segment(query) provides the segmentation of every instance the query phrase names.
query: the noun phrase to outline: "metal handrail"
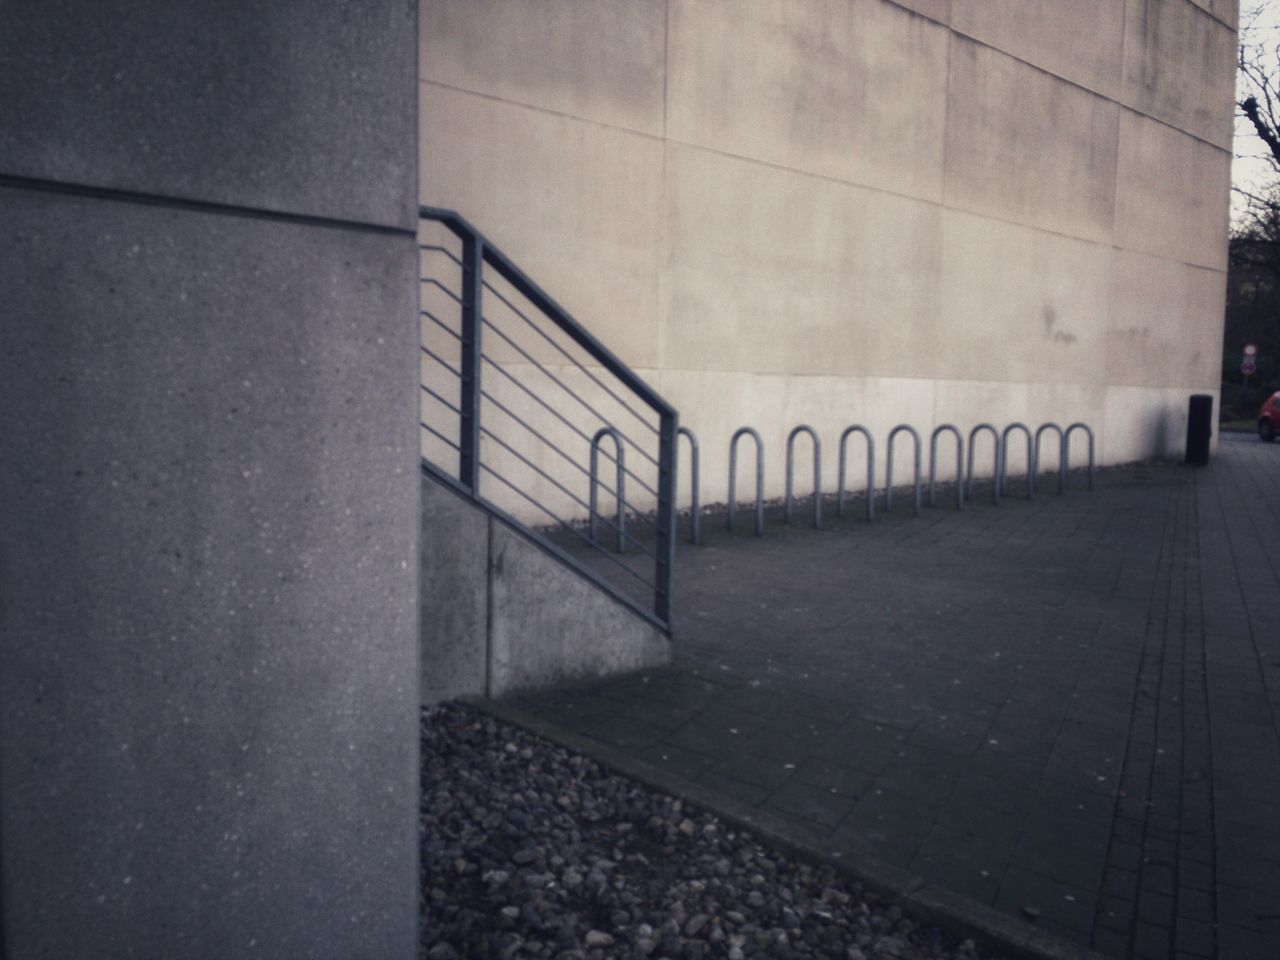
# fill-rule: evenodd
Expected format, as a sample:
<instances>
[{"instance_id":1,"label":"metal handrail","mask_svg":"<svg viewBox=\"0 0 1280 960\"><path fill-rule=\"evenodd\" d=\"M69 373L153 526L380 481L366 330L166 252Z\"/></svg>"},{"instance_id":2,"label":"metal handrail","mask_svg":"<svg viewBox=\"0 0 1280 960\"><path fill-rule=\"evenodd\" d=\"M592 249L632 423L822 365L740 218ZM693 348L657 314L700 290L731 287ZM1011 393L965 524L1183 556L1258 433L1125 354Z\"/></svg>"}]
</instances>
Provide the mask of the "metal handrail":
<instances>
[{"instance_id":1,"label":"metal handrail","mask_svg":"<svg viewBox=\"0 0 1280 960\"><path fill-rule=\"evenodd\" d=\"M891 512L893 486L892 482L894 441L899 433L908 431L914 442L914 515L919 516L921 512L921 439L919 433L908 424L900 424L891 430L886 443L886 465L885 512Z\"/></svg>"},{"instance_id":2,"label":"metal handrail","mask_svg":"<svg viewBox=\"0 0 1280 960\"><path fill-rule=\"evenodd\" d=\"M1031 472L1033 476L1038 477L1040 461L1041 439L1045 432L1051 430L1057 432L1059 451L1058 491L1059 495L1065 493L1065 462L1061 456L1065 436L1061 427L1054 423L1045 423L1036 429L1034 442L1035 462Z\"/></svg>"},{"instance_id":3,"label":"metal handrail","mask_svg":"<svg viewBox=\"0 0 1280 960\"><path fill-rule=\"evenodd\" d=\"M731 438L729 460L728 493L727 528L732 531L734 527L736 508L736 458L737 446L742 436L749 436L754 440L756 448L756 537L762 537L764 533L763 491L764 487L764 460L763 443L758 432L747 425L735 431Z\"/></svg>"},{"instance_id":4,"label":"metal handrail","mask_svg":"<svg viewBox=\"0 0 1280 960\"><path fill-rule=\"evenodd\" d=\"M1020 422L1015 422L1006 426L1001 436L1001 450L1000 469L998 484L1002 496L1006 493L1007 470L1008 466L1008 442L1010 434L1016 430L1020 430L1025 434L1027 445L1028 483L1027 499L1033 499L1035 491L1034 475L1035 469L1035 459L1032 433L1026 425Z\"/></svg>"},{"instance_id":5,"label":"metal handrail","mask_svg":"<svg viewBox=\"0 0 1280 960\"><path fill-rule=\"evenodd\" d=\"M956 510L962 510L964 502L964 490L963 455L964 447L963 438L959 430L951 424L941 424L932 431L930 438L929 482L928 492L929 506L936 506L936 473L937 443L939 436L943 433L948 432L955 436L956 444Z\"/></svg>"},{"instance_id":6,"label":"metal handrail","mask_svg":"<svg viewBox=\"0 0 1280 960\"><path fill-rule=\"evenodd\" d=\"M1088 441L1088 490L1092 491L1094 487L1095 467L1095 440L1093 431L1088 425L1082 422L1074 422L1067 427L1063 434L1062 441L1061 460L1064 465L1068 465L1070 448L1070 437L1073 431L1080 429L1085 431Z\"/></svg>"},{"instance_id":7,"label":"metal handrail","mask_svg":"<svg viewBox=\"0 0 1280 960\"><path fill-rule=\"evenodd\" d=\"M420 218L440 223L461 241L461 258L439 248L421 244L422 249L438 249L461 268L461 291L456 294L442 284L436 284L458 303L461 309L460 358L458 365L458 469L455 486L493 511L505 513L481 493L481 467L572 531L566 523L523 490L481 463L481 417L483 361L481 346L483 328L497 329L482 314L482 299L485 289L502 301L563 353L565 349L485 279L485 270L491 270L589 358L597 370L603 369L624 387L631 402L614 392L576 359L565 354L620 405L656 434L657 466L653 599L651 617L665 629L670 629L674 549L675 505L675 446L678 426L676 410L591 334L467 220L455 211L422 205L419 209ZM600 441L605 434L614 438L618 472L618 550L625 549L625 500L623 496L624 438L621 431L590 405L586 408L604 424L592 442L592 501L597 493L594 479ZM539 539L563 560L566 554L540 534L526 528L526 533ZM636 608L635 600L604 582L600 584ZM631 403L638 403L657 418L657 426L641 415ZM650 456L641 446L631 444L641 456ZM584 574L599 582L599 578L579 565ZM596 510L590 509L590 523L595 524ZM440 437L440 432L424 424L431 433ZM571 389L570 395L582 401Z\"/></svg>"},{"instance_id":8,"label":"metal handrail","mask_svg":"<svg viewBox=\"0 0 1280 960\"><path fill-rule=\"evenodd\" d=\"M846 440L851 434L858 433L864 436L867 446L866 489L867 504L866 517L868 521L874 520L876 494L874 484L875 447L873 436L867 428L861 425L851 425L841 432L839 443L839 452L837 478L837 515L844 516L845 482L847 459Z\"/></svg>"},{"instance_id":9,"label":"metal handrail","mask_svg":"<svg viewBox=\"0 0 1280 960\"><path fill-rule=\"evenodd\" d=\"M810 436L813 446L814 501L813 512L813 524L816 529L820 529L822 525L821 518L821 446L819 437L812 427L802 424L790 430L786 441L785 510L785 522L791 524L793 513L793 463L794 442L799 434L806 433Z\"/></svg>"},{"instance_id":10,"label":"metal handrail","mask_svg":"<svg viewBox=\"0 0 1280 960\"><path fill-rule=\"evenodd\" d=\"M1000 496L1001 436L993 425L984 422L978 424L972 428L969 434L966 479L966 496L972 500L973 490L975 447L976 436L981 432L989 432L993 438L993 452L994 456L992 477L993 503L999 505Z\"/></svg>"},{"instance_id":11,"label":"metal handrail","mask_svg":"<svg viewBox=\"0 0 1280 960\"><path fill-rule=\"evenodd\" d=\"M679 436L684 436L689 440L690 450L691 524L691 533L690 542L695 545L700 544L700 512L699 489L699 448L697 440L694 434L689 428L682 426L677 429L677 448Z\"/></svg>"}]
</instances>

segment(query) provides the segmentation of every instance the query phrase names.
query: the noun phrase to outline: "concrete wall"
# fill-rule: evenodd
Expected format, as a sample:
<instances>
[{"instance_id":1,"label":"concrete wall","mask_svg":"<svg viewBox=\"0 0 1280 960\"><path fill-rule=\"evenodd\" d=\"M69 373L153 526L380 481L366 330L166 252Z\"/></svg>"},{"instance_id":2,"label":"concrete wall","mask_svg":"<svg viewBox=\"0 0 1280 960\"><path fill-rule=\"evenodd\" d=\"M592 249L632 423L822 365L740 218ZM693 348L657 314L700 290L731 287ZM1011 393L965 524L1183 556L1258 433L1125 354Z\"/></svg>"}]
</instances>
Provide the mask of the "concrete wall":
<instances>
[{"instance_id":1,"label":"concrete wall","mask_svg":"<svg viewBox=\"0 0 1280 960\"><path fill-rule=\"evenodd\" d=\"M426 475L422 480L423 521L422 570L422 694L424 705L467 694L496 697L510 692L664 664L670 659L670 639L655 626L572 571L504 523ZM431 530L452 530L448 538L432 538Z\"/></svg>"},{"instance_id":2,"label":"concrete wall","mask_svg":"<svg viewBox=\"0 0 1280 960\"><path fill-rule=\"evenodd\" d=\"M1228 0L783 0L547 0L540 2L422 0L420 196L464 212L673 403L702 441L707 500L724 498L728 435L742 423L761 428L769 451L768 487L780 494L785 432L800 421L817 426L830 447L847 423L863 422L883 438L891 426L1085 420L1096 428L1102 462L1180 455L1187 395L1217 392L1224 292L1236 5Z\"/></svg>"},{"instance_id":3,"label":"concrete wall","mask_svg":"<svg viewBox=\"0 0 1280 960\"><path fill-rule=\"evenodd\" d=\"M418 515L414 137L415 9L406 3L325 4L14 2L0 9L0 312L0 596L0 882L4 956L17 958L186 957L411 958L417 949Z\"/></svg>"}]
</instances>

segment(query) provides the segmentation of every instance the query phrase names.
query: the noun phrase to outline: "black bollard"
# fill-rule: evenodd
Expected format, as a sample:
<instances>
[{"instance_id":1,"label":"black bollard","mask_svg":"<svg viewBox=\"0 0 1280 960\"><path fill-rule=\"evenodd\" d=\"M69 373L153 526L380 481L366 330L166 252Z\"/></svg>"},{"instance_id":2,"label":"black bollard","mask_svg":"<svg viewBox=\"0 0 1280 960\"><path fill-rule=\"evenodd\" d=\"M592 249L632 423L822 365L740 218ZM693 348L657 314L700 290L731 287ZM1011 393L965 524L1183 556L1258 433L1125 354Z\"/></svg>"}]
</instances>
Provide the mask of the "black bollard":
<instances>
[{"instance_id":1,"label":"black bollard","mask_svg":"<svg viewBox=\"0 0 1280 960\"><path fill-rule=\"evenodd\" d=\"M1185 463L1204 466L1208 464L1212 429L1213 396L1198 394L1190 397L1185 456Z\"/></svg>"}]
</instances>

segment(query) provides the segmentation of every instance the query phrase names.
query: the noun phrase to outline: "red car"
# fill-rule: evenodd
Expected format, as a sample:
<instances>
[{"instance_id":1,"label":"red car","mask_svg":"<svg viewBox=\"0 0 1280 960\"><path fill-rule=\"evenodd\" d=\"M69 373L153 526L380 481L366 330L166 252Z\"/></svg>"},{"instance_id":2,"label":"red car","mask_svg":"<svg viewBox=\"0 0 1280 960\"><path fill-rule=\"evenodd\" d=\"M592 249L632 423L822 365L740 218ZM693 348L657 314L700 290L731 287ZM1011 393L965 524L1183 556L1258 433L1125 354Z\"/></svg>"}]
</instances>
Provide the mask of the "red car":
<instances>
[{"instance_id":1,"label":"red car","mask_svg":"<svg viewBox=\"0 0 1280 960\"><path fill-rule=\"evenodd\" d=\"M1258 427L1258 433L1263 441L1269 442L1275 439L1280 432L1280 392L1275 392L1264 404L1259 412Z\"/></svg>"}]
</instances>

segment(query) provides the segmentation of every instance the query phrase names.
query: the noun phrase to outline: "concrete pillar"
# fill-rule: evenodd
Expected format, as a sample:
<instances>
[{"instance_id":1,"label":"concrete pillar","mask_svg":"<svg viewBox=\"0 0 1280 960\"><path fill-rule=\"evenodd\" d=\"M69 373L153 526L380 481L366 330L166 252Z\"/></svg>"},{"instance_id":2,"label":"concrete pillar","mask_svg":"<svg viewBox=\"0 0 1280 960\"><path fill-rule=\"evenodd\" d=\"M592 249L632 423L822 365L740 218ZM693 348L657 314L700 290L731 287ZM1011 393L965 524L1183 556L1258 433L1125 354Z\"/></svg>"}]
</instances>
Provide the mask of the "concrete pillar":
<instances>
[{"instance_id":1,"label":"concrete pillar","mask_svg":"<svg viewBox=\"0 0 1280 960\"><path fill-rule=\"evenodd\" d=\"M417 941L418 512L415 197L415 4L408 3L11 0L0 9L0 618L0 911L5 957L413 957Z\"/></svg>"}]
</instances>

